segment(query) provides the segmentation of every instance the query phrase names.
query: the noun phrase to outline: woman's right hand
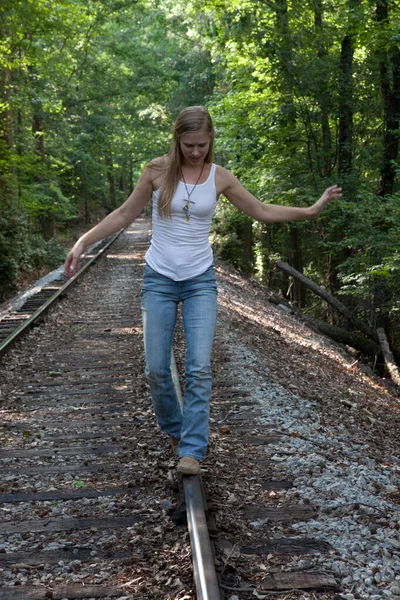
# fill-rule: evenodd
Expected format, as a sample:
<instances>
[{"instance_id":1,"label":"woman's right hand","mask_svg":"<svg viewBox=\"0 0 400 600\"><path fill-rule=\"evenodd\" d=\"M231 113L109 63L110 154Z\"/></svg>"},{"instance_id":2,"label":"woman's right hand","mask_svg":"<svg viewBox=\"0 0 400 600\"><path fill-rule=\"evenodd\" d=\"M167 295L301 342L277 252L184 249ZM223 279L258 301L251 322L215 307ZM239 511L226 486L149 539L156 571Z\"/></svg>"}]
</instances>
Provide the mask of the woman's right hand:
<instances>
[{"instance_id":1,"label":"woman's right hand","mask_svg":"<svg viewBox=\"0 0 400 600\"><path fill-rule=\"evenodd\" d=\"M78 241L70 251L67 256L65 260L64 267L66 277L70 277L74 276L79 269L79 259L83 252L84 248Z\"/></svg>"}]
</instances>

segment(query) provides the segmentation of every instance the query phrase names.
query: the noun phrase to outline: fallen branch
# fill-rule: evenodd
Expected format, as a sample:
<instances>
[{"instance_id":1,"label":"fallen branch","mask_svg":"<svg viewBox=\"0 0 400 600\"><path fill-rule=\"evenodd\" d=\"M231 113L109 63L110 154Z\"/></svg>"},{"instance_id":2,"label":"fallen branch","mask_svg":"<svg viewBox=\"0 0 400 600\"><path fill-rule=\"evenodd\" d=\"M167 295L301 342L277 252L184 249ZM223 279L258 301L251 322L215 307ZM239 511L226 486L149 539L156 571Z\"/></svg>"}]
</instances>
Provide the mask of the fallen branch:
<instances>
[{"instance_id":1,"label":"fallen branch","mask_svg":"<svg viewBox=\"0 0 400 600\"><path fill-rule=\"evenodd\" d=\"M221 580L227 566L232 555L238 546L238 545L236 542L231 549L229 554L224 563L221 573L220 572L219 579Z\"/></svg>"},{"instance_id":2,"label":"fallen branch","mask_svg":"<svg viewBox=\"0 0 400 600\"><path fill-rule=\"evenodd\" d=\"M259 590L255 587L233 587L222 584L219 584L221 588L228 591L239 592L254 592L260 593L262 594L257 596L260 598L262 597L265 598L269 595L275 595L296 594L300 594L305 592L301 589L289 589L280 591L266 590Z\"/></svg>"},{"instance_id":3,"label":"fallen branch","mask_svg":"<svg viewBox=\"0 0 400 600\"><path fill-rule=\"evenodd\" d=\"M302 320L314 329L338 342L351 347L361 352L366 355L374 357L375 356L381 355L381 350L379 345L369 338L367 338L357 333L346 330L337 326L330 325L322 321L315 319L301 313Z\"/></svg>"},{"instance_id":4,"label":"fallen branch","mask_svg":"<svg viewBox=\"0 0 400 600\"><path fill-rule=\"evenodd\" d=\"M387 337L383 328L378 328L377 333L382 351L387 369L389 373L391 378L395 384L400 386L400 377L399 370L396 363L393 355L390 349L389 343Z\"/></svg>"},{"instance_id":5,"label":"fallen branch","mask_svg":"<svg viewBox=\"0 0 400 600\"><path fill-rule=\"evenodd\" d=\"M276 265L282 270L298 280L332 306L350 322L354 325L354 327L376 342L379 342L378 336L374 330L354 316L349 309L338 300L310 279L283 261L281 260L276 261Z\"/></svg>"}]
</instances>

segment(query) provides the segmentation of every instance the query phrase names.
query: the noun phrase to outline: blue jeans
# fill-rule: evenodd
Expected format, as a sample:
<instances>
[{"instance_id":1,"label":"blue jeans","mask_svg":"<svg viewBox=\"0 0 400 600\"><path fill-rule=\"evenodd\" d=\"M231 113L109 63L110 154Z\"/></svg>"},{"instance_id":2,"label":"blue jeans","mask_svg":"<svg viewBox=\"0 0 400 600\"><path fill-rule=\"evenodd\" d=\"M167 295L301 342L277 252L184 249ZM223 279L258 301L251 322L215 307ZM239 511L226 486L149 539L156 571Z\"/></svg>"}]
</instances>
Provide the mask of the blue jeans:
<instances>
[{"instance_id":1,"label":"blue jeans","mask_svg":"<svg viewBox=\"0 0 400 600\"><path fill-rule=\"evenodd\" d=\"M217 286L213 267L192 279L177 282L156 272L147 263L144 270L142 293L142 305L146 366L146 375L148 380L157 421L162 430L173 438L181 438L178 448L178 456L187 456L200 460L204 459L207 450L211 388L211 355L217 312ZM183 412L181 412L171 373L171 352L178 306L182 301L182 313L186 344L186 384L183 402Z\"/></svg>"}]
</instances>

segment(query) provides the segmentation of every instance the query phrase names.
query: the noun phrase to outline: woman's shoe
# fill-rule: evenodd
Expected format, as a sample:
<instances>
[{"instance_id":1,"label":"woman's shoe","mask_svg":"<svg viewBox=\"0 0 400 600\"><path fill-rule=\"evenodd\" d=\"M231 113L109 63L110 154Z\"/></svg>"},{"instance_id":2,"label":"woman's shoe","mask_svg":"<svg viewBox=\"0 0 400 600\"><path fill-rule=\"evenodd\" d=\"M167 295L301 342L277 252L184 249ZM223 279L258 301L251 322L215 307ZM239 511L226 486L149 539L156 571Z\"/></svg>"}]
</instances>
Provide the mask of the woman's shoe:
<instances>
[{"instance_id":1,"label":"woman's shoe","mask_svg":"<svg viewBox=\"0 0 400 600\"><path fill-rule=\"evenodd\" d=\"M191 457L186 456L181 458L178 464L177 468L177 472L184 475L195 475L199 474L200 470L200 465L199 461Z\"/></svg>"}]
</instances>

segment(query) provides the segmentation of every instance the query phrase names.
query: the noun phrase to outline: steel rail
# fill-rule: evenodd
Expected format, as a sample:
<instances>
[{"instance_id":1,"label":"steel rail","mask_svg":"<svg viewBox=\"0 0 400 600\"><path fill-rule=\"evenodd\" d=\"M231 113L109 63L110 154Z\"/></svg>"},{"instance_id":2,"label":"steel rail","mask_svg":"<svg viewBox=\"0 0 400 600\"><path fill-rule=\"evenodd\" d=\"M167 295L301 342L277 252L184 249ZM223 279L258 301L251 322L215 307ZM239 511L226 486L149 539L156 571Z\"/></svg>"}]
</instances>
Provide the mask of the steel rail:
<instances>
[{"instance_id":1,"label":"steel rail","mask_svg":"<svg viewBox=\"0 0 400 600\"><path fill-rule=\"evenodd\" d=\"M70 286L74 284L79 277L102 255L121 234L123 229L112 237L110 241L96 254L72 277L53 295L38 309L0 343L0 356L2 356L26 331L29 328L43 315L44 315L51 306ZM84 255L83 258L91 256L92 252L89 251L89 253Z\"/></svg>"},{"instance_id":2,"label":"steel rail","mask_svg":"<svg viewBox=\"0 0 400 600\"><path fill-rule=\"evenodd\" d=\"M191 543L194 574L197 596L197 600L220 600L221 596L215 568L214 554L210 542L204 506L203 496L200 481L200 477L196 475L182 477L185 494L189 532Z\"/></svg>"},{"instance_id":3,"label":"steel rail","mask_svg":"<svg viewBox=\"0 0 400 600\"><path fill-rule=\"evenodd\" d=\"M207 524L206 513L200 475L184 475L182 478L185 497L187 518L190 539L192 552L192 560L193 566L197 600L220 600L221 596L218 580L215 567L214 553L211 546ZM182 394L179 383L179 378L176 366L174 355L172 350L171 357L171 366L172 376L178 399L182 409Z\"/></svg>"}]
</instances>

